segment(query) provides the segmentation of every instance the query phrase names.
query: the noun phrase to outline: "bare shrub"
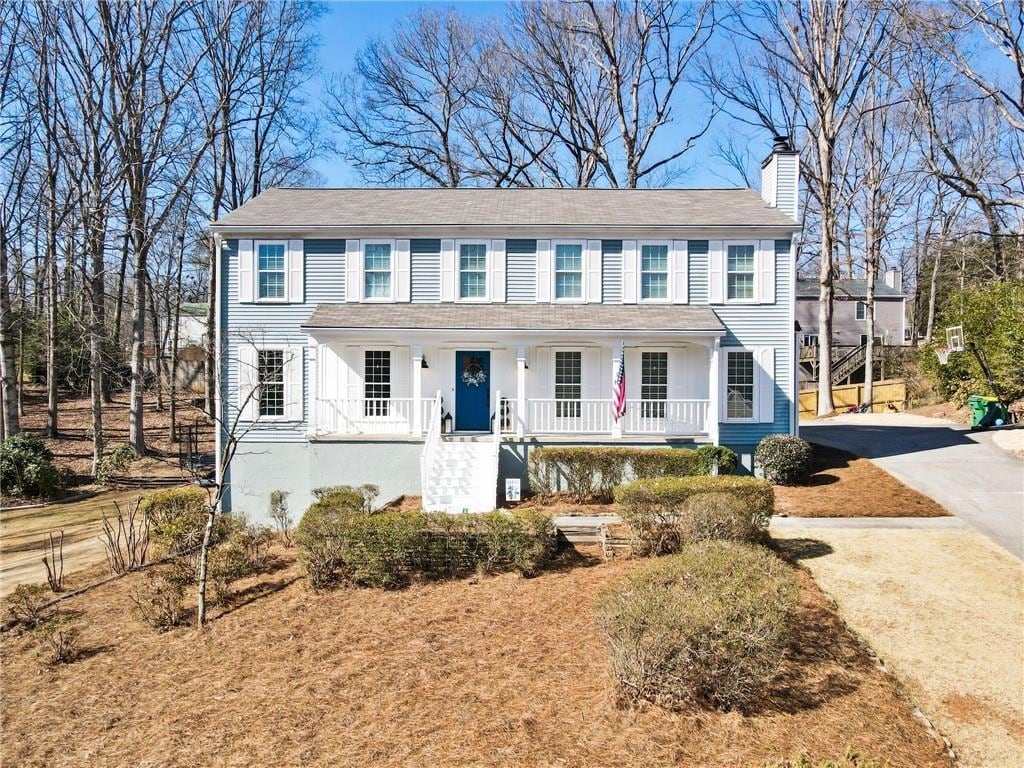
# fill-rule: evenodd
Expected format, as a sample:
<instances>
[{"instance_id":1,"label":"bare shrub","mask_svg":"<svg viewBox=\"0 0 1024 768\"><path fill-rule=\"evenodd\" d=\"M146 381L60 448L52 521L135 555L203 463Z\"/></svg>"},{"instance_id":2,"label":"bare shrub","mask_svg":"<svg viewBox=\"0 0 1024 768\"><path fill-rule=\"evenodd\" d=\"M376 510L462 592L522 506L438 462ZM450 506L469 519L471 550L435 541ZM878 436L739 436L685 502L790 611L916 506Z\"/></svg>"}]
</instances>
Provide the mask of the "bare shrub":
<instances>
[{"instance_id":1,"label":"bare shrub","mask_svg":"<svg viewBox=\"0 0 1024 768\"><path fill-rule=\"evenodd\" d=\"M646 700L672 708L696 705L727 709L743 707L775 678L784 659L799 590L788 566L765 549L732 542L711 541L687 545L679 554L646 563L606 589L600 596L595 611L610 652L612 672L622 696L631 702Z\"/></svg>"},{"instance_id":2,"label":"bare shrub","mask_svg":"<svg viewBox=\"0 0 1024 768\"><path fill-rule=\"evenodd\" d=\"M144 576L142 583L132 591L131 598L142 620L159 631L167 631L186 622L187 612L184 606L185 584L179 572L169 568L149 570Z\"/></svg>"},{"instance_id":3,"label":"bare shrub","mask_svg":"<svg viewBox=\"0 0 1024 768\"><path fill-rule=\"evenodd\" d=\"M287 501L288 491L274 490L270 495L269 514L285 546L290 548L294 543L293 529L294 521L289 510Z\"/></svg>"},{"instance_id":4,"label":"bare shrub","mask_svg":"<svg viewBox=\"0 0 1024 768\"><path fill-rule=\"evenodd\" d=\"M145 564L149 546L149 525L148 516L142 508L142 497L128 503L124 509L115 501L114 503L117 514L113 524L104 513L101 521L102 529L100 538L105 548L108 566L112 574L121 575Z\"/></svg>"},{"instance_id":5,"label":"bare shrub","mask_svg":"<svg viewBox=\"0 0 1024 768\"><path fill-rule=\"evenodd\" d=\"M60 531L57 545L55 546L52 532L48 533L48 539L43 545L48 546L48 550L42 559L47 575L47 581L52 592L56 593L62 591L64 571L63 546L64 533Z\"/></svg>"},{"instance_id":6,"label":"bare shrub","mask_svg":"<svg viewBox=\"0 0 1024 768\"><path fill-rule=\"evenodd\" d=\"M53 665L70 663L77 659L80 652L80 644L81 628L71 623L67 616L58 615L41 625L39 651L41 657L46 664Z\"/></svg>"},{"instance_id":7,"label":"bare shrub","mask_svg":"<svg viewBox=\"0 0 1024 768\"><path fill-rule=\"evenodd\" d=\"M33 629L50 620L55 614L54 608L47 605L49 599L46 586L40 584L19 584L7 600L7 610L9 619L27 629Z\"/></svg>"},{"instance_id":8,"label":"bare shrub","mask_svg":"<svg viewBox=\"0 0 1024 768\"><path fill-rule=\"evenodd\" d=\"M756 543L764 536L764 530L756 525L747 507L737 498L728 494L714 493L703 493L691 497L683 504L680 524L682 534L688 542L720 540Z\"/></svg>"},{"instance_id":9,"label":"bare shrub","mask_svg":"<svg viewBox=\"0 0 1024 768\"><path fill-rule=\"evenodd\" d=\"M803 754L793 758L770 762L766 768L884 768L889 764L879 758L871 758L865 757L851 747L841 759L827 759L815 762Z\"/></svg>"}]
</instances>

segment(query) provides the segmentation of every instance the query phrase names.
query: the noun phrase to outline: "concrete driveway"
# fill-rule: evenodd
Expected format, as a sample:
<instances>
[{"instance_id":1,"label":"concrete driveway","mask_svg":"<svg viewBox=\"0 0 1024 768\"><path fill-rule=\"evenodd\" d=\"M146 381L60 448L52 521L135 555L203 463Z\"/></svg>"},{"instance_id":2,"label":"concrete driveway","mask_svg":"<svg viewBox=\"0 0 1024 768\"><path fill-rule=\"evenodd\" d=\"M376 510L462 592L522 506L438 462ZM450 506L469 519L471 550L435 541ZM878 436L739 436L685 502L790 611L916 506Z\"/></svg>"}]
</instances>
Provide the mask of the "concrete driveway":
<instances>
[{"instance_id":1,"label":"concrete driveway","mask_svg":"<svg viewBox=\"0 0 1024 768\"><path fill-rule=\"evenodd\" d=\"M993 432L972 432L962 424L906 414L845 414L801 424L800 433L807 440L842 449L869 459L908 486L930 497L976 529L1019 558L1024 558L1024 461L999 447L993 441Z\"/></svg>"}]
</instances>

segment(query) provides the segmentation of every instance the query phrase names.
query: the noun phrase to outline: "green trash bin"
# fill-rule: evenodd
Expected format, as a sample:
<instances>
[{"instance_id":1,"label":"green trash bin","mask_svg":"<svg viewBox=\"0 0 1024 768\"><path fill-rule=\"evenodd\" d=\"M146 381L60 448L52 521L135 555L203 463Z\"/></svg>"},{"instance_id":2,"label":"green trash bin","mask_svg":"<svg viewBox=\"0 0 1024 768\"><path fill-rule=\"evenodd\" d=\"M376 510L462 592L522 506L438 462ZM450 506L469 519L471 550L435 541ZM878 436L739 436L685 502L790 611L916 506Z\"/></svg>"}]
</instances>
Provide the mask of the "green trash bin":
<instances>
[{"instance_id":1,"label":"green trash bin","mask_svg":"<svg viewBox=\"0 0 1024 768\"><path fill-rule=\"evenodd\" d=\"M1008 414L1006 408L997 397L992 397L977 395L971 395L967 401L971 411L971 423L972 429L986 428L995 425L997 420L1001 419L1004 424L1008 422Z\"/></svg>"}]
</instances>

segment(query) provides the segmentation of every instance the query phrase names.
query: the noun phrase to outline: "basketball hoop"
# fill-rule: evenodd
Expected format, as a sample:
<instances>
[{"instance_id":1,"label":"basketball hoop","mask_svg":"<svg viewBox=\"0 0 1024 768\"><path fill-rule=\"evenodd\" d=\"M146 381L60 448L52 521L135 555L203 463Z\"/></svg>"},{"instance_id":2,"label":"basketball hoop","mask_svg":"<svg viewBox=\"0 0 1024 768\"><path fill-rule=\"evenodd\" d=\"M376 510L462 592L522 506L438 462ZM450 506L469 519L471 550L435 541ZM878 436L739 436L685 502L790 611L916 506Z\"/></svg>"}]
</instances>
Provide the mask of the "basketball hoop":
<instances>
[{"instance_id":1,"label":"basketball hoop","mask_svg":"<svg viewBox=\"0 0 1024 768\"><path fill-rule=\"evenodd\" d=\"M947 345L946 346L950 352L963 352L965 349L964 331L962 326L954 326L946 328Z\"/></svg>"},{"instance_id":2,"label":"basketball hoop","mask_svg":"<svg viewBox=\"0 0 1024 768\"><path fill-rule=\"evenodd\" d=\"M940 365L944 366L948 363L949 357L951 350L945 346L940 348L936 349L936 354Z\"/></svg>"}]
</instances>

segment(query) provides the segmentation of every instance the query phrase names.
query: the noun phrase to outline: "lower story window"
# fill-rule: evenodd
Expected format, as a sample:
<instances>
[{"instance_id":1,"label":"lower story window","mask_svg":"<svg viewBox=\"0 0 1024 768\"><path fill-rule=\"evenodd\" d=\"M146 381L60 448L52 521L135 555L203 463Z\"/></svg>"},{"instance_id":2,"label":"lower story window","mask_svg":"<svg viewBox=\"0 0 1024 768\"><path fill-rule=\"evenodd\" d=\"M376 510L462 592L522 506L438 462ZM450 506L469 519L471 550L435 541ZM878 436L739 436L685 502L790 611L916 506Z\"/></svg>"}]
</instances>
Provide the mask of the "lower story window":
<instances>
[{"instance_id":1,"label":"lower story window","mask_svg":"<svg viewBox=\"0 0 1024 768\"><path fill-rule=\"evenodd\" d=\"M745 351L727 352L727 418L743 419L754 418L754 377L755 373L753 352Z\"/></svg>"},{"instance_id":2,"label":"lower story window","mask_svg":"<svg viewBox=\"0 0 1024 768\"><path fill-rule=\"evenodd\" d=\"M667 396L667 386L668 352L642 352L641 359L641 415L645 418L664 418Z\"/></svg>"},{"instance_id":3,"label":"lower story window","mask_svg":"<svg viewBox=\"0 0 1024 768\"><path fill-rule=\"evenodd\" d=\"M390 350L366 350L364 354L364 416L388 416L390 412L391 382L390 372L391 368Z\"/></svg>"},{"instance_id":4,"label":"lower story window","mask_svg":"<svg viewBox=\"0 0 1024 768\"><path fill-rule=\"evenodd\" d=\"M284 350L258 350L258 380L259 416L278 417L285 415Z\"/></svg>"},{"instance_id":5,"label":"lower story window","mask_svg":"<svg viewBox=\"0 0 1024 768\"><path fill-rule=\"evenodd\" d=\"M581 411L581 387L582 355L580 351L555 351L555 382L556 416L560 418L565 417L579 418Z\"/></svg>"}]
</instances>

